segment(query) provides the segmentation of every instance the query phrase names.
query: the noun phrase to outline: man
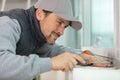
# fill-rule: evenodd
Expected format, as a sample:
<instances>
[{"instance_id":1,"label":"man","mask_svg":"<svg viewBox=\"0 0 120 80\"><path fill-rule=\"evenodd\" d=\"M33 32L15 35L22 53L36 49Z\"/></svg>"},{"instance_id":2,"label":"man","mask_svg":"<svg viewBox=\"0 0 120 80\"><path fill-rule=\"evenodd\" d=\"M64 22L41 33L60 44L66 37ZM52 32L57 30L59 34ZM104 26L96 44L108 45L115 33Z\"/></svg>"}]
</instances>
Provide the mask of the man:
<instances>
[{"instance_id":1,"label":"man","mask_svg":"<svg viewBox=\"0 0 120 80\"><path fill-rule=\"evenodd\" d=\"M64 34L64 29L70 25L73 28L77 30L81 28L81 23L74 18L72 13L72 9L71 5L70 0L39 0L34 6L29 9L26 10L22 9L16 9L8 11L2 12L0 14L0 80L32 80L33 78L41 73L51 70L60 70L66 72L73 69L77 63L79 61L81 65L85 65L86 64L85 60L89 60L89 63L93 61L103 62L107 62L106 61L105 59L90 55L83 54L80 50L79 53L77 50L73 49L74 50L55 44L56 39L60 37L60 36ZM103 64L93 65L95 66L99 66L104 67L108 64L101 65Z\"/></svg>"}]
</instances>

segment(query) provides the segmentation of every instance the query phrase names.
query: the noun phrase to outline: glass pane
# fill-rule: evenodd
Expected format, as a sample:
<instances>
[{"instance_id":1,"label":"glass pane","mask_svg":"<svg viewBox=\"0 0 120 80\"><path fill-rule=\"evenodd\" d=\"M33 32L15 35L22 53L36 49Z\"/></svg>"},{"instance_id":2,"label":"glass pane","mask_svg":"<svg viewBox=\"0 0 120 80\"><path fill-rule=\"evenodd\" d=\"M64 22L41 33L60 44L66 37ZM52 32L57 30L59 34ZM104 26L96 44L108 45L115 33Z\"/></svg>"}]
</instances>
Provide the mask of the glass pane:
<instances>
[{"instance_id":1,"label":"glass pane","mask_svg":"<svg viewBox=\"0 0 120 80\"><path fill-rule=\"evenodd\" d=\"M92 9L92 13L91 18L92 16L91 20L92 18L92 45L103 47L113 47L113 44L114 40L113 42L114 28L114 12L113 7L114 9L113 0L92 0L92 6L91 4Z\"/></svg>"}]
</instances>

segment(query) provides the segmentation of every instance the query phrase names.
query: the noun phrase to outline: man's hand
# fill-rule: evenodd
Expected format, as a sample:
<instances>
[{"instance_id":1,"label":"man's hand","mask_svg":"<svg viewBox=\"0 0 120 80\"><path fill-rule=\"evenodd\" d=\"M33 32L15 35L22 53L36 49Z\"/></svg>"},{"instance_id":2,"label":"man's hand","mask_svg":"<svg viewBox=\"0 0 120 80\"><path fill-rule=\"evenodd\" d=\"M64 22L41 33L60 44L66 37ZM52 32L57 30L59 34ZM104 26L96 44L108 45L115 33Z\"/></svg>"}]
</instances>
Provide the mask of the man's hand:
<instances>
[{"instance_id":1,"label":"man's hand","mask_svg":"<svg viewBox=\"0 0 120 80\"><path fill-rule=\"evenodd\" d=\"M64 53L59 55L51 58L52 64L53 71L54 70L61 70L65 72L72 70L79 61L81 66L82 65L85 66L83 65L88 65L92 63L93 66L98 67L111 67L111 64L107 64L110 63L104 58L96 56L85 54L79 54L81 55L70 53L71 52L66 52ZM87 59L87 63L86 61Z\"/></svg>"},{"instance_id":2,"label":"man's hand","mask_svg":"<svg viewBox=\"0 0 120 80\"><path fill-rule=\"evenodd\" d=\"M61 70L65 72L66 72L73 69L73 67L77 64L77 60L78 61L82 62L80 63L84 65L85 63L84 59L80 56L78 54L68 53L70 52L66 52L64 53L59 55L51 58L53 67L53 70Z\"/></svg>"},{"instance_id":3,"label":"man's hand","mask_svg":"<svg viewBox=\"0 0 120 80\"><path fill-rule=\"evenodd\" d=\"M113 65L105 58L101 57L92 55L84 54L80 54L80 55L84 60L88 60L88 64L91 64L96 67L111 67Z\"/></svg>"}]
</instances>

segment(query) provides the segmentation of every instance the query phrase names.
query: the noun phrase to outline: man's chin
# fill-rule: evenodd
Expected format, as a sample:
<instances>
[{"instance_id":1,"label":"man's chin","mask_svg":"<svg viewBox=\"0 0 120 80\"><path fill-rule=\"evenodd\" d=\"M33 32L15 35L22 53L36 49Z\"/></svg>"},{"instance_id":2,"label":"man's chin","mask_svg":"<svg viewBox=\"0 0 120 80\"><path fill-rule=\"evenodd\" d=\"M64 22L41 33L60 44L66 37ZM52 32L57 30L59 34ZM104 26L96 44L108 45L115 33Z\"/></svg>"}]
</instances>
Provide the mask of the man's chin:
<instances>
[{"instance_id":1,"label":"man's chin","mask_svg":"<svg viewBox=\"0 0 120 80\"><path fill-rule=\"evenodd\" d=\"M47 44L53 45L56 43L49 43Z\"/></svg>"},{"instance_id":2,"label":"man's chin","mask_svg":"<svg viewBox=\"0 0 120 80\"><path fill-rule=\"evenodd\" d=\"M54 42L48 41L47 42L48 44L53 45L55 44L55 40Z\"/></svg>"}]
</instances>

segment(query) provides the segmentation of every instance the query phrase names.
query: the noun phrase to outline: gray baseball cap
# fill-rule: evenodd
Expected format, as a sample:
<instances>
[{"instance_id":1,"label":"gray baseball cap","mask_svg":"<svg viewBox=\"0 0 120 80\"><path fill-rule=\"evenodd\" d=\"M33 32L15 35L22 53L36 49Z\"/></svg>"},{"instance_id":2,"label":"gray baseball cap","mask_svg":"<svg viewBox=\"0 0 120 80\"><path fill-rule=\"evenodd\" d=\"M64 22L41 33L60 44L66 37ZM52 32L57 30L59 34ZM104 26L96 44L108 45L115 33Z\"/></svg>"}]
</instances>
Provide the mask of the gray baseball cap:
<instances>
[{"instance_id":1,"label":"gray baseball cap","mask_svg":"<svg viewBox=\"0 0 120 80\"><path fill-rule=\"evenodd\" d=\"M76 30L79 30L82 26L81 22L78 20L73 16L73 12L71 2L70 0L38 0L37 4L36 2L34 6L36 8L40 8L45 10L50 11L54 13L58 16L66 20L71 21L71 22L70 26Z\"/></svg>"}]
</instances>

